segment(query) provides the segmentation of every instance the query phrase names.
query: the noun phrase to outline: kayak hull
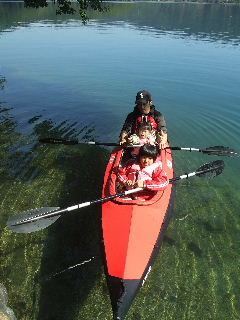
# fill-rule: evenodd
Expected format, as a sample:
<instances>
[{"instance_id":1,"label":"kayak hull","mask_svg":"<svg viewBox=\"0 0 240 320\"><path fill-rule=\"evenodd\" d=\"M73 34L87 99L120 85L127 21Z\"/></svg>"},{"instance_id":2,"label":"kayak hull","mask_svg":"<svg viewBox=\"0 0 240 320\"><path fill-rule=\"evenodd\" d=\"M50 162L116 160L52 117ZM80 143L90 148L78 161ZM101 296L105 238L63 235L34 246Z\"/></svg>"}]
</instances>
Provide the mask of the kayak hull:
<instances>
[{"instance_id":1,"label":"kayak hull","mask_svg":"<svg viewBox=\"0 0 240 320\"><path fill-rule=\"evenodd\" d=\"M173 210L174 192L174 186L170 183L165 190L156 193L151 200L145 201L117 198L102 205L102 224L106 263L106 271L114 318L116 320L124 319L139 289L144 283L152 267L153 262L156 255L159 250L168 221ZM116 176L114 172L119 165L123 156L123 150L120 148L116 148L111 155L105 174L103 189L103 198L116 193ZM172 154L170 150L163 150L160 159L163 165L163 169L171 180L174 174Z\"/></svg>"}]
</instances>

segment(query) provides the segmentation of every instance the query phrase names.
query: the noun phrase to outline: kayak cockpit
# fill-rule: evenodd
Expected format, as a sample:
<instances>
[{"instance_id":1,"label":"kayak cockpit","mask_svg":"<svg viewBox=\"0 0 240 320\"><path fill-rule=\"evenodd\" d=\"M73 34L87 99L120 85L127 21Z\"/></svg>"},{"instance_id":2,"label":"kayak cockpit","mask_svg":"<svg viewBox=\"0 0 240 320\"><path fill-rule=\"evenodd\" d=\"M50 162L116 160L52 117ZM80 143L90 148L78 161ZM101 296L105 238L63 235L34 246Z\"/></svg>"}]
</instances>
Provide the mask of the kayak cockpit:
<instances>
[{"instance_id":1,"label":"kayak cockpit","mask_svg":"<svg viewBox=\"0 0 240 320\"><path fill-rule=\"evenodd\" d=\"M116 171L117 173L118 168L124 166L130 158L130 152L125 152L126 149L122 149L117 155L115 159L114 163L109 179L107 186L108 190L107 191L108 196L113 195L119 193L123 191L122 187L117 180L117 176ZM120 204L124 204L139 205L144 206L151 205L156 202L159 201L162 196L164 192L164 189L163 191L159 191L155 192L151 191L148 191L149 195L149 199L148 200L140 199L142 200L132 198L128 196L122 197L118 197L112 200L113 201ZM159 157L158 161L161 161L161 157Z\"/></svg>"}]
</instances>

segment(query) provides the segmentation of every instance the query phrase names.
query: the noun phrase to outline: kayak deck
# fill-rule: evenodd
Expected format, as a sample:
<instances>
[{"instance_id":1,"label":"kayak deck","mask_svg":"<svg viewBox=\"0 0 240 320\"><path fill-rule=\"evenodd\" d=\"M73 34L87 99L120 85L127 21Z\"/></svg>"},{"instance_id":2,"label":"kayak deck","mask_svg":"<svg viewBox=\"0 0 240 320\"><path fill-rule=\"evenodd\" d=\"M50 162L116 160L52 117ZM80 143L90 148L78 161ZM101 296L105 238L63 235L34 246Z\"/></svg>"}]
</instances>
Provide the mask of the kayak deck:
<instances>
[{"instance_id":1,"label":"kayak deck","mask_svg":"<svg viewBox=\"0 0 240 320\"><path fill-rule=\"evenodd\" d=\"M159 249L163 234L167 226L168 219L173 209L174 187L170 183L164 191L158 191L151 199L146 201L117 198L102 205L102 224L106 261L108 283L115 319L123 319L129 308L140 286L144 283L149 272L155 255ZM103 198L116 193L116 177L114 170L120 165L124 150L117 147L111 156L106 170L103 189ZM163 165L163 169L167 174L169 179L173 178L173 163L171 151L167 150L162 150L160 159Z\"/></svg>"}]
</instances>

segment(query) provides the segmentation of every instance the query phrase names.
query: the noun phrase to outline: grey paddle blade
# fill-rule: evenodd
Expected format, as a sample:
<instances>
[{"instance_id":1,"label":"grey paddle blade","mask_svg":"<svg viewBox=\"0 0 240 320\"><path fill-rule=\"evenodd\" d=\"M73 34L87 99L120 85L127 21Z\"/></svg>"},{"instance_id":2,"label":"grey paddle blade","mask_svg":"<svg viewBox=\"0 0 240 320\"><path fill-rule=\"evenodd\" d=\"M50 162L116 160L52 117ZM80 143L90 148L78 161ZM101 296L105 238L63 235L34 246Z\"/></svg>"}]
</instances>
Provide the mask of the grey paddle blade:
<instances>
[{"instance_id":1,"label":"grey paddle blade","mask_svg":"<svg viewBox=\"0 0 240 320\"><path fill-rule=\"evenodd\" d=\"M197 170L196 175L200 177L211 179L222 173L224 168L224 161L220 160L217 160L210 163L208 163L202 166Z\"/></svg>"},{"instance_id":2,"label":"grey paddle blade","mask_svg":"<svg viewBox=\"0 0 240 320\"><path fill-rule=\"evenodd\" d=\"M58 210L61 208L57 207L44 207L42 208L29 210L18 214L9 218L7 225L12 231L19 233L29 233L41 230L47 227L53 223L59 218L61 214L50 217L46 216L44 219L44 215L48 215L48 214Z\"/></svg>"},{"instance_id":3,"label":"grey paddle blade","mask_svg":"<svg viewBox=\"0 0 240 320\"><path fill-rule=\"evenodd\" d=\"M226 156L231 157L235 156L239 156L239 154L233 149L228 147L220 146L214 146L202 150L202 152L207 154L209 155Z\"/></svg>"}]
</instances>

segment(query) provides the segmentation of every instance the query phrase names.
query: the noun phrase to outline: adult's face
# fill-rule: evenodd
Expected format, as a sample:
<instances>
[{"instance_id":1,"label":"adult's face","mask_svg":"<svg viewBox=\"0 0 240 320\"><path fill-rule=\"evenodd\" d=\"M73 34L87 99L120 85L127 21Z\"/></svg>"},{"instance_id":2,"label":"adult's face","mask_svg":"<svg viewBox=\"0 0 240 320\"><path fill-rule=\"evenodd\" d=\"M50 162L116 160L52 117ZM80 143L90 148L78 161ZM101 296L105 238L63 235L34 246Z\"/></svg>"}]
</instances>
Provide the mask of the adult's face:
<instances>
[{"instance_id":1,"label":"adult's face","mask_svg":"<svg viewBox=\"0 0 240 320\"><path fill-rule=\"evenodd\" d=\"M138 108L141 113L148 114L150 111L150 106L151 108L150 102L144 103L146 102L138 102L137 107L138 105Z\"/></svg>"}]
</instances>

